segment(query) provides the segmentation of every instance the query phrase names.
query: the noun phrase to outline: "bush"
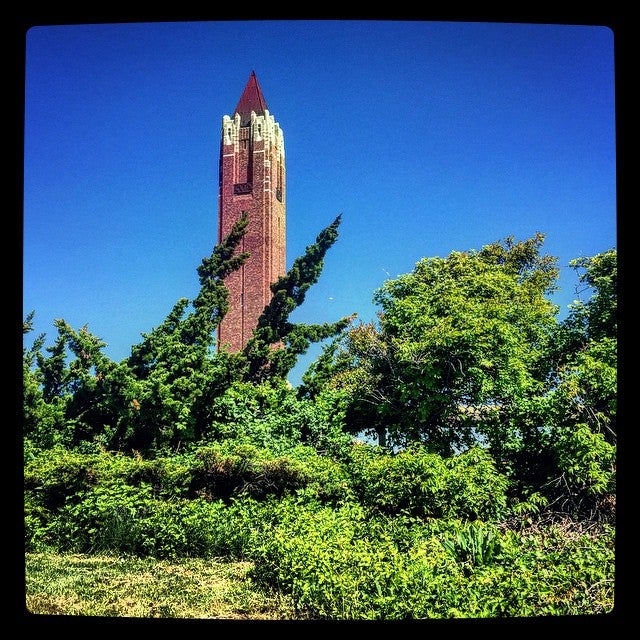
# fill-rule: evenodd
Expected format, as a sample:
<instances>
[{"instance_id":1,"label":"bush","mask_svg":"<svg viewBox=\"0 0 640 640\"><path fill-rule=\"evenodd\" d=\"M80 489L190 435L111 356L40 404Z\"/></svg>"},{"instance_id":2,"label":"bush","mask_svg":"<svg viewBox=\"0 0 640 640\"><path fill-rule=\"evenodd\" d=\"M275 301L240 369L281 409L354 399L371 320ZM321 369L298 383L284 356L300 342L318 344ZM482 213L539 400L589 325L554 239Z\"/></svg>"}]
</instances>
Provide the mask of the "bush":
<instances>
[{"instance_id":1,"label":"bush","mask_svg":"<svg viewBox=\"0 0 640 640\"><path fill-rule=\"evenodd\" d=\"M505 511L507 504L507 491L510 486L506 475L498 472L494 460L488 451L480 447L475 447L464 453L445 460L447 469L446 480L446 492L447 516L472 520L476 519L487 520L499 519Z\"/></svg>"},{"instance_id":2,"label":"bush","mask_svg":"<svg viewBox=\"0 0 640 640\"><path fill-rule=\"evenodd\" d=\"M236 558L246 558L262 536L263 522L269 522L269 506L247 497L227 505L220 500L210 501L202 498L161 500L154 498L150 485L134 487L119 480L110 484L95 487L76 502L70 502L52 516L47 527L40 526L32 532L29 550L41 549L45 543L64 552L99 553L107 552L164 558L226 556ZM32 511L30 519L35 520L36 514Z\"/></svg>"},{"instance_id":3,"label":"bush","mask_svg":"<svg viewBox=\"0 0 640 640\"><path fill-rule=\"evenodd\" d=\"M67 498L92 486L97 482L97 476L96 467L100 465L101 455L84 455L60 447L43 451L33 457L25 464L24 473L24 483L25 489L37 503L50 510L55 510L64 504Z\"/></svg>"},{"instance_id":4,"label":"bush","mask_svg":"<svg viewBox=\"0 0 640 640\"><path fill-rule=\"evenodd\" d=\"M258 498L263 498L269 495L282 495L307 485L309 478L301 462L286 456L272 458L268 451L259 449L252 445L243 444L233 446L227 451L216 445L199 449L195 454L196 463L192 470L191 492L212 499L230 500L232 496L246 495Z\"/></svg>"},{"instance_id":5,"label":"bush","mask_svg":"<svg viewBox=\"0 0 640 640\"><path fill-rule=\"evenodd\" d=\"M32 551L49 545L64 550L88 552L107 549L126 553L204 555L215 553L244 553L243 528L237 529L239 518L248 528L246 505L253 505L251 513L255 513L255 501L236 502L236 497L265 499L270 495L283 495L300 489L310 482L313 464L288 456L273 457L266 451L252 446L227 444L226 447L202 447L187 454L150 460L109 453L86 455L60 449L45 451L34 457L25 467L25 533L27 549ZM223 501L230 507L229 511L222 511ZM310 449L312 459L318 456Z\"/></svg>"},{"instance_id":6,"label":"bush","mask_svg":"<svg viewBox=\"0 0 640 640\"><path fill-rule=\"evenodd\" d=\"M298 491L298 495L304 494L311 499L324 503L336 505L346 502L355 501L355 493L353 489L351 478L344 464L332 458L323 455L319 455L312 449L313 453L302 460L306 474L309 479L306 487ZM290 455L295 456L299 454L294 450Z\"/></svg>"},{"instance_id":7,"label":"bush","mask_svg":"<svg viewBox=\"0 0 640 640\"><path fill-rule=\"evenodd\" d=\"M311 446L290 447L288 455L275 457L265 449L231 443L199 448L179 456L149 460L105 453L86 455L61 450L42 452L26 465L25 525L28 551L104 552L165 558L218 556L253 561L253 578L292 595L302 616L341 619L391 619L595 614L610 610L613 600L613 528L592 529L569 524L531 528L517 533L485 518L499 515L504 504L504 478L495 472L490 455L480 448L447 460L418 448L392 456L376 446L356 445L347 464L319 455ZM223 501L212 489L221 478L235 488ZM198 497L193 492L198 473L210 482Z\"/></svg>"},{"instance_id":8,"label":"bush","mask_svg":"<svg viewBox=\"0 0 640 640\"><path fill-rule=\"evenodd\" d=\"M369 505L386 514L407 514L422 518L496 519L506 507L507 478L496 471L494 461L485 449L475 448L457 456L445 459L418 446L395 454L386 454L380 449L361 445L355 447L351 465L356 490L364 504Z\"/></svg>"},{"instance_id":9,"label":"bush","mask_svg":"<svg viewBox=\"0 0 640 640\"><path fill-rule=\"evenodd\" d=\"M588 498L594 498L603 494L615 494L615 470L616 448L607 442L603 434L593 432L586 424L579 424L572 428L563 429L559 434L554 449L557 459L558 470L563 476L565 485L571 494Z\"/></svg>"},{"instance_id":10,"label":"bush","mask_svg":"<svg viewBox=\"0 0 640 640\"><path fill-rule=\"evenodd\" d=\"M465 524L454 521L418 522L409 518L369 516L360 504L351 503L335 508L301 504L289 499L279 503L277 521L254 555L255 564L251 574L257 581L276 586L292 596L300 613L312 617L331 619L397 620L402 619L525 617L595 614L609 611L613 604L613 538L611 530L598 537L552 527L526 534L518 534L479 523Z\"/></svg>"},{"instance_id":11,"label":"bush","mask_svg":"<svg viewBox=\"0 0 640 640\"><path fill-rule=\"evenodd\" d=\"M262 504L247 497L242 500L226 506L221 500L211 502L203 499L182 500L173 502L162 502L154 512L142 522L142 553L162 558L195 557L229 557L235 559L243 559L249 556L260 538L263 530L263 520L269 515Z\"/></svg>"}]
</instances>

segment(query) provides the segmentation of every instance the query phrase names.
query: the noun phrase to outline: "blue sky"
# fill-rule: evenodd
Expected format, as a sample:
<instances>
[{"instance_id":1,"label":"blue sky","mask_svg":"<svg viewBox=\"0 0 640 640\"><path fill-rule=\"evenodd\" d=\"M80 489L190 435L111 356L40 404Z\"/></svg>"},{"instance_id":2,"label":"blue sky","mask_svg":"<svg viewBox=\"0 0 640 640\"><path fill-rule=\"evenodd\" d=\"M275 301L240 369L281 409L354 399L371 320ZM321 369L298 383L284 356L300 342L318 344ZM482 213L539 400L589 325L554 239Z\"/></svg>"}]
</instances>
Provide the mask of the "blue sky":
<instances>
[{"instance_id":1,"label":"blue sky","mask_svg":"<svg viewBox=\"0 0 640 640\"><path fill-rule=\"evenodd\" d=\"M222 115L231 115L254 69L270 111L284 130L287 179L287 267L340 212L340 236L326 257L323 275L291 319L306 322L330 322L355 312L364 323L376 319L372 294L385 280L411 271L418 259L478 248L507 236L526 239L538 232L546 234L544 251L559 258L561 291L554 298L563 313L575 296L576 275L568 266L569 260L616 248L616 186L614 34L607 26L413 21L300 21L289 20L106 24L32 27L26 35L23 280L23 311L36 310L35 334L46 331L50 343L55 337L54 318L63 318L76 328L85 325L108 344L104 352L116 361L126 357L142 335L161 323L177 299L198 294L197 267L216 243L219 140ZM300 362L291 376L293 384L320 350L316 346Z\"/></svg>"}]
</instances>

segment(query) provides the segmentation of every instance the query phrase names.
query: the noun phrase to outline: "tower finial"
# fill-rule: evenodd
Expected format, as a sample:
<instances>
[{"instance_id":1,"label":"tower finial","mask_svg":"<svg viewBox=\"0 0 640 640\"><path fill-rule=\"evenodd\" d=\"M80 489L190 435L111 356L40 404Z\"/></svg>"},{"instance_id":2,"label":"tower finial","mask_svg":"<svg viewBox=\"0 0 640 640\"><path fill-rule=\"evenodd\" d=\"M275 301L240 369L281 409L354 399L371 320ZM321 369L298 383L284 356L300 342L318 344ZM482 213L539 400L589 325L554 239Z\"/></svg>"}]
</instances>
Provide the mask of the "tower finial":
<instances>
[{"instance_id":1,"label":"tower finial","mask_svg":"<svg viewBox=\"0 0 640 640\"><path fill-rule=\"evenodd\" d=\"M242 127L249 124L252 111L259 115L263 115L267 109L267 105L258 82L257 77L254 70L252 70L248 81L234 112L240 114Z\"/></svg>"}]
</instances>

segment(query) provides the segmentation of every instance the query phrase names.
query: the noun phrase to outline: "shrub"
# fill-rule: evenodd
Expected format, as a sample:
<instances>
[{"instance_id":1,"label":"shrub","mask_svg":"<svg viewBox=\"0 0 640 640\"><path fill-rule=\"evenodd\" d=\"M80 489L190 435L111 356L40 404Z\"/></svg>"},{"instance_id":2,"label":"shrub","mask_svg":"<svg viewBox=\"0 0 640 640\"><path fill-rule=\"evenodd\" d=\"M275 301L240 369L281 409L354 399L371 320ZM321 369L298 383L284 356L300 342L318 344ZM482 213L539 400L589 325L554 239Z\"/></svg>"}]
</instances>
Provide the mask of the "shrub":
<instances>
[{"instance_id":1,"label":"shrub","mask_svg":"<svg viewBox=\"0 0 640 640\"><path fill-rule=\"evenodd\" d=\"M181 456L175 455L169 457L165 457L148 460L137 459L129 468L125 476L128 482L134 485L149 484L155 497L169 499L187 496L191 485L193 460L190 455Z\"/></svg>"},{"instance_id":2,"label":"shrub","mask_svg":"<svg viewBox=\"0 0 640 640\"><path fill-rule=\"evenodd\" d=\"M309 456L302 461L309 482L306 487L298 491L299 496L304 491L307 496L320 502L335 505L355 500L355 493L352 486L351 477L343 464L334 459L314 452L313 455Z\"/></svg>"},{"instance_id":3,"label":"shrub","mask_svg":"<svg viewBox=\"0 0 640 640\"><path fill-rule=\"evenodd\" d=\"M369 516L360 504L349 503L336 508L304 505L286 499L279 504L277 521L254 555L255 563L250 575L258 581L276 586L292 596L300 613L318 618L388 620L440 618L478 618L583 615L606 612L613 606L613 538L610 531L598 536L551 527L528 533L502 532L486 524L436 520L422 524L409 518Z\"/></svg>"},{"instance_id":4,"label":"shrub","mask_svg":"<svg viewBox=\"0 0 640 640\"><path fill-rule=\"evenodd\" d=\"M364 504L372 506L386 514L404 513L422 518L435 518L486 519L499 517L506 505L507 478L496 471L494 461L485 449L475 448L457 456L445 459L418 446L395 454L385 454L381 450L361 445L354 448L351 466L355 487Z\"/></svg>"},{"instance_id":5,"label":"shrub","mask_svg":"<svg viewBox=\"0 0 640 640\"><path fill-rule=\"evenodd\" d=\"M498 472L494 460L488 451L480 447L474 447L468 451L445 461L447 469L445 499L447 516L472 520L477 519L487 520L500 518L506 509L509 483L506 475Z\"/></svg>"},{"instance_id":6,"label":"shrub","mask_svg":"<svg viewBox=\"0 0 640 640\"><path fill-rule=\"evenodd\" d=\"M274 457L266 450L250 445L227 442L223 445L200 447L189 453L151 460L110 453L83 455L59 449L43 452L28 463L25 472L25 532L27 548L33 550L48 546L77 551L112 550L145 554L244 554L247 541L246 530L256 531L256 525L247 520L257 514L257 500L265 501L268 497L304 492L305 500L339 501L349 495L348 479L338 463L320 456L310 447L299 446L291 449L291 455ZM230 508L225 512L214 506L223 502Z\"/></svg>"},{"instance_id":7,"label":"shrub","mask_svg":"<svg viewBox=\"0 0 640 640\"><path fill-rule=\"evenodd\" d=\"M586 424L579 424L572 428L567 428L560 433L555 447L558 469L563 474L566 485L570 492L592 498L605 493L615 493L615 468L616 448L607 442L602 433L594 433Z\"/></svg>"},{"instance_id":8,"label":"shrub","mask_svg":"<svg viewBox=\"0 0 640 640\"><path fill-rule=\"evenodd\" d=\"M199 449L195 454L196 463L192 470L191 492L212 499L230 500L232 496L247 495L258 498L263 498L269 495L282 495L307 485L309 479L301 462L286 456L271 457L268 451L259 449L252 445L243 444L233 446L227 453L217 445Z\"/></svg>"},{"instance_id":9,"label":"shrub","mask_svg":"<svg viewBox=\"0 0 640 640\"><path fill-rule=\"evenodd\" d=\"M64 505L56 515L54 529L60 550L78 552L93 552L109 550L137 553L140 549L140 539L141 521L155 510L157 502L153 500L149 486L135 487L126 484L120 479L109 484L96 487Z\"/></svg>"},{"instance_id":10,"label":"shrub","mask_svg":"<svg viewBox=\"0 0 640 640\"><path fill-rule=\"evenodd\" d=\"M60 447L42 451L25 464L24 473L24 482L25 490L31 493L38 503L50 510L55 510L64 504L68 497L82 491L95 484L97 480L96 467L100 465L101 454L91 455L80 454Z\"/></svg>"},{"instance_id":11,"label":"shrub","mask_svg":"<svg viewBox=\"0 0 640 640\"><path fill-rule=\"evenodd\" d=\"M291 503L280 506L287 511L281 514L277 525L256 554L252 577L260 582L275 585L292 595L298 611L317 618L336 619L401 619L447 617L452 598L456 601L464 588L464 575L453 558L448 554L435 536L427 536L422 528L417 536L411 527L391 523L397 519L369 518L359 504L349 503L334 509L326 507L309 507Z\"/></svg>"},{"instance_id":12,"label":"shrub","mask_svg":"<svg viewBox=\"0 0 640 640\"><path fill-rule=\"evenodd\" d=\"M25 552L36 552L56 547L56 539L55 535L51 530L52 525L55 521L54 513L43 504L31 492L25 493L24 506L24 520Z\"/></svg>"}]
</instances>

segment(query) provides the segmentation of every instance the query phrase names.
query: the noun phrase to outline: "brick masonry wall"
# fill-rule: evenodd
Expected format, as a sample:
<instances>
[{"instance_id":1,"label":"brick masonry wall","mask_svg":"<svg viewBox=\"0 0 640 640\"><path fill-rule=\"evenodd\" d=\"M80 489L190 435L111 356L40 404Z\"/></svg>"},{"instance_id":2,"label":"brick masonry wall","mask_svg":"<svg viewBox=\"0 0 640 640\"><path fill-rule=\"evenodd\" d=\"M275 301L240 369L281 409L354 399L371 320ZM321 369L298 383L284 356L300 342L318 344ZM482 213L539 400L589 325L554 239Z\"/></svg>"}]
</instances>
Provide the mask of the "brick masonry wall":
<instances>
[{"instance_id":1,"label":"brick masonry wall","mask_svg":"<svg viewBox=\"0 0 640 640\"><path fill-rule=\"evenodd\" d=\"M225 116L223 120L220 160L219 208L219 240L223 240L245 209L249 214L249 223L239 251L249 251L251 256L243 267L224 281L229 291L229 309L219 329L218 336L219 347L235 351L241 350L250 338L260 316L271 297L270 285L286 272L286 220L284 148L282 131L267 111L263 117L252 114L251 125L241 127L240 118L237 114L233 120Z\"/></svg>"}]
</instances>

